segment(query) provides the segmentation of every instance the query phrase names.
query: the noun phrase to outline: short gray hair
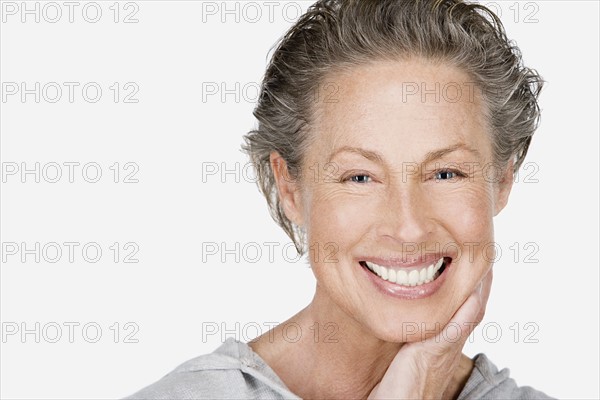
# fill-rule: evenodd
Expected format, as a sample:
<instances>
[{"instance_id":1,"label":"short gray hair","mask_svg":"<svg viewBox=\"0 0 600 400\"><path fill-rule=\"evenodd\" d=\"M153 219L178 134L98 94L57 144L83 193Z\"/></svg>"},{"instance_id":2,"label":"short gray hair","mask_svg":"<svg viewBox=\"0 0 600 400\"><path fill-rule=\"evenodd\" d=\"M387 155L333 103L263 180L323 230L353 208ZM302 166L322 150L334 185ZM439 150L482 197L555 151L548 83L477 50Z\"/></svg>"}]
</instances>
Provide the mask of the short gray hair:
<instances>
[{"instance_id":1,"label":"short gray hair","mask_svg":"<svg viewBox=\"0 0 600 400\"><path fill-rule=\"evenodd\" d=\"M305 254L304 231L287 218L279 200L274 175L270 165L270 152L277 151L287 163L289 176L294 180L301 176L304 155L309 145L309 133L314 115L314 96L328 73L337 68L366 64L376 60L396 60L403 57L418 56L428 59L445 61L460 68L470 76L484 95L487 119L493 135L493 150L495 162L504 167L513 159L515 175L521 165L539 122L540 111L537 100L544 81L536 71L524 66L519 48L507 38L503 25L497 16L484 6L459 0L319 0L309 8L281 39L271 58L263 79L254 115L258 121L258 127L244 136L243 150L248 154L255 169L259 188L266 198L271 215L293 241L299 254Z\"/></svg>"}]
</instances>

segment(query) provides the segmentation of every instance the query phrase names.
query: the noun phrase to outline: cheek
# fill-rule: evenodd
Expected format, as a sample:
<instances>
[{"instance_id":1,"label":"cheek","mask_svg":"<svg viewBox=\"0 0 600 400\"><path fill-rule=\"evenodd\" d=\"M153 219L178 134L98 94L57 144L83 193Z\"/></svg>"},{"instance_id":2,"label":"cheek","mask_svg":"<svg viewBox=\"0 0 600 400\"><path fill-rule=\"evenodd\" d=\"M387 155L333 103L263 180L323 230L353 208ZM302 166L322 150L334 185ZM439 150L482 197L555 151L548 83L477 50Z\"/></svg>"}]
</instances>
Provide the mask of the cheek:
<instances>
[{"instance_id":1,"label":"cheek","mask_svg":"<svg viewBox=\"0 0 600 400\"><path fill-rule=\"evenodd\" d=\"M493 233L493 211L492 188L484 184L474 184L474 183L453 192L451 190L443 196L439 196L440 202L434 207L442 211L437 213L438 217L445 222L444 224L455 240L463 243L468 242L476 242L489 241Z\"/></svg>"},{"instance_id":2,"label":"cheek","mask_svg":"<svg viewBox=\"0 0 600 400\"><path fill-rule=\"evenodd\" d=\"M332 188L318 188L312 192L311 198L307 199L308 209L308 221L307 232L311 241L332 241L342 246L347 245L359 236L371 222L373 215L369 215L364 211L372 208L368 204L372 199L365 195L350 194L347 190Z\"/></svg>"},{"instance_id":3,"label":"cheek","mask_svg":"<svg viewBox=\"0 0 600 400\"><path fill-rule=\"evenodd\" d=\"M364 211L369 201L368 196L356 196L343 189L331 188L322 188L321 191L313 190L310 197L307 201L308 209L307 218L308 222L306 232L309 246L308 250L314 274L322 286L327 287L330 293L335 292L339 301L343 303L347 302L348 293L339 287L354 287L358 284L355 274L345 272L353 261L353 249L364 239L364 235L369 232L369 227L373 219L373 215L367 215Z\"/></svg>"},{"instance_id":4,"label":"cheek","mask_svg":"<svg viewBox=\"0 0 600 400\"><path fill-rule=\"evenodd\" d=\"M457 205L448 215L445 225L447 231L459 250L456 261L455 279L452 283L454 288L448 296L448 306L443 313L449 319L476 286L477 283L491 266L494 257L493 196L492 187L484 184L479 185L474 184L461 190L454 200ZM452 195L446 198L451 199Z\"/></svg>"}]
</instances>

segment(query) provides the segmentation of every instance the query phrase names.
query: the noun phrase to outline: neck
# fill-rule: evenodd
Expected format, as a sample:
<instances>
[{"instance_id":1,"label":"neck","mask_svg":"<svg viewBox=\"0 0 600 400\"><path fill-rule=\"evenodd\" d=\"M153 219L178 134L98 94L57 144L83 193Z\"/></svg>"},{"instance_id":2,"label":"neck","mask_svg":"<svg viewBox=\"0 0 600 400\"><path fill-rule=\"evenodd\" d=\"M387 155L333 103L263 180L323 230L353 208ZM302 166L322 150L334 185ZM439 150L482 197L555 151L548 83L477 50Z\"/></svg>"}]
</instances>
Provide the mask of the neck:
<instances>
[{"instance_id":1,"label":"neck","mask_svg":"<svg viewBox=\"0 0 600 400\"><path fill-rule=\"evenodd\" d=\"M304 399L317 398L346 399L366 399L377 383L381 380L392 360L403 344L383 341L374 336L325 297L319 295L319 287L311 304L283 323L249 343L251 347L274 371L292 392ZM463 355L460 364L444 397L450 399L457 398L471 372L472 360Z\"/></svg>"}]
</instances>

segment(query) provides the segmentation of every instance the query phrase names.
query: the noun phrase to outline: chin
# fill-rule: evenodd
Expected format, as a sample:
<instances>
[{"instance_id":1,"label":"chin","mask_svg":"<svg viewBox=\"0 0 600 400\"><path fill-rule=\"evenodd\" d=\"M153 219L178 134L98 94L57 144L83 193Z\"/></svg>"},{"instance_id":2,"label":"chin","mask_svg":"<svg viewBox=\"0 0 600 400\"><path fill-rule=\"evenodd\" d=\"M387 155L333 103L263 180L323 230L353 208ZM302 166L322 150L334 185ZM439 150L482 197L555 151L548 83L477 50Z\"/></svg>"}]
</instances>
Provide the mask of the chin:
<instances>
[{"instance_id":1,"label":"chin","mask_svg":"<svg viewBox=\"0 0 600 400\"><path fill-rule=\"evenodd\" d=\"M365 321L365 326L367 330L371 331L372 335L381 340L388 342L399 343L416 342L428 339L440 333L443 328L450 320L453 314L449 312L431 312L427 310L420 312L414 309L407 312L391 311L388 317L383 316L371 317Z\"/></svg>"}]
</instances>

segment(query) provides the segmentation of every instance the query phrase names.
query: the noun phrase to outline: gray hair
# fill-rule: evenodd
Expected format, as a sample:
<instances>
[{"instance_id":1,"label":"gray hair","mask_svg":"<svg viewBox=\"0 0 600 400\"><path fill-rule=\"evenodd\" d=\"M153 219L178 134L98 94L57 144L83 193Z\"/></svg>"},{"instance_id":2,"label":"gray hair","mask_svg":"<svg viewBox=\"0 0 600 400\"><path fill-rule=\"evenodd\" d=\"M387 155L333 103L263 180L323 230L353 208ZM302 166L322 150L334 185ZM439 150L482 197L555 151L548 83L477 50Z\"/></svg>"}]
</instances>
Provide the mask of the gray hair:
<instances>
[{"instance_id":1,"label":"gray hair","mask_svg":"<svg viewBox=\"0 0 600 400\"><path fill-rule=\"evenodd\" d=\"M544 81L536 71L524 66L519 48L507 38L503 25L497 16L485 6L457 0L319 0L308 9L280 41L270 60L262 82L258 102L254 111L259 126L244 136L242 148L249 156L256 172L259 189L266 198L271 215L293 241L299 254L304 254L304 231L287 218L278 197L275 179L270 163L270 153L276 150L286 162L290 178L297 179L301 176L304 156L310 143L309 133L314 115L314 97L327 75L335 69L365 64L378 60L396 60L403 57L417 56L432 60L445 61L460 68L470 76L484 95L487 120L491 129L494 159L499 166L506 167L511 159L514 163L513 175L517 173L529 148L532 136L539 123L540 111L537 100Z\"/></svg>"}]
</instances>

